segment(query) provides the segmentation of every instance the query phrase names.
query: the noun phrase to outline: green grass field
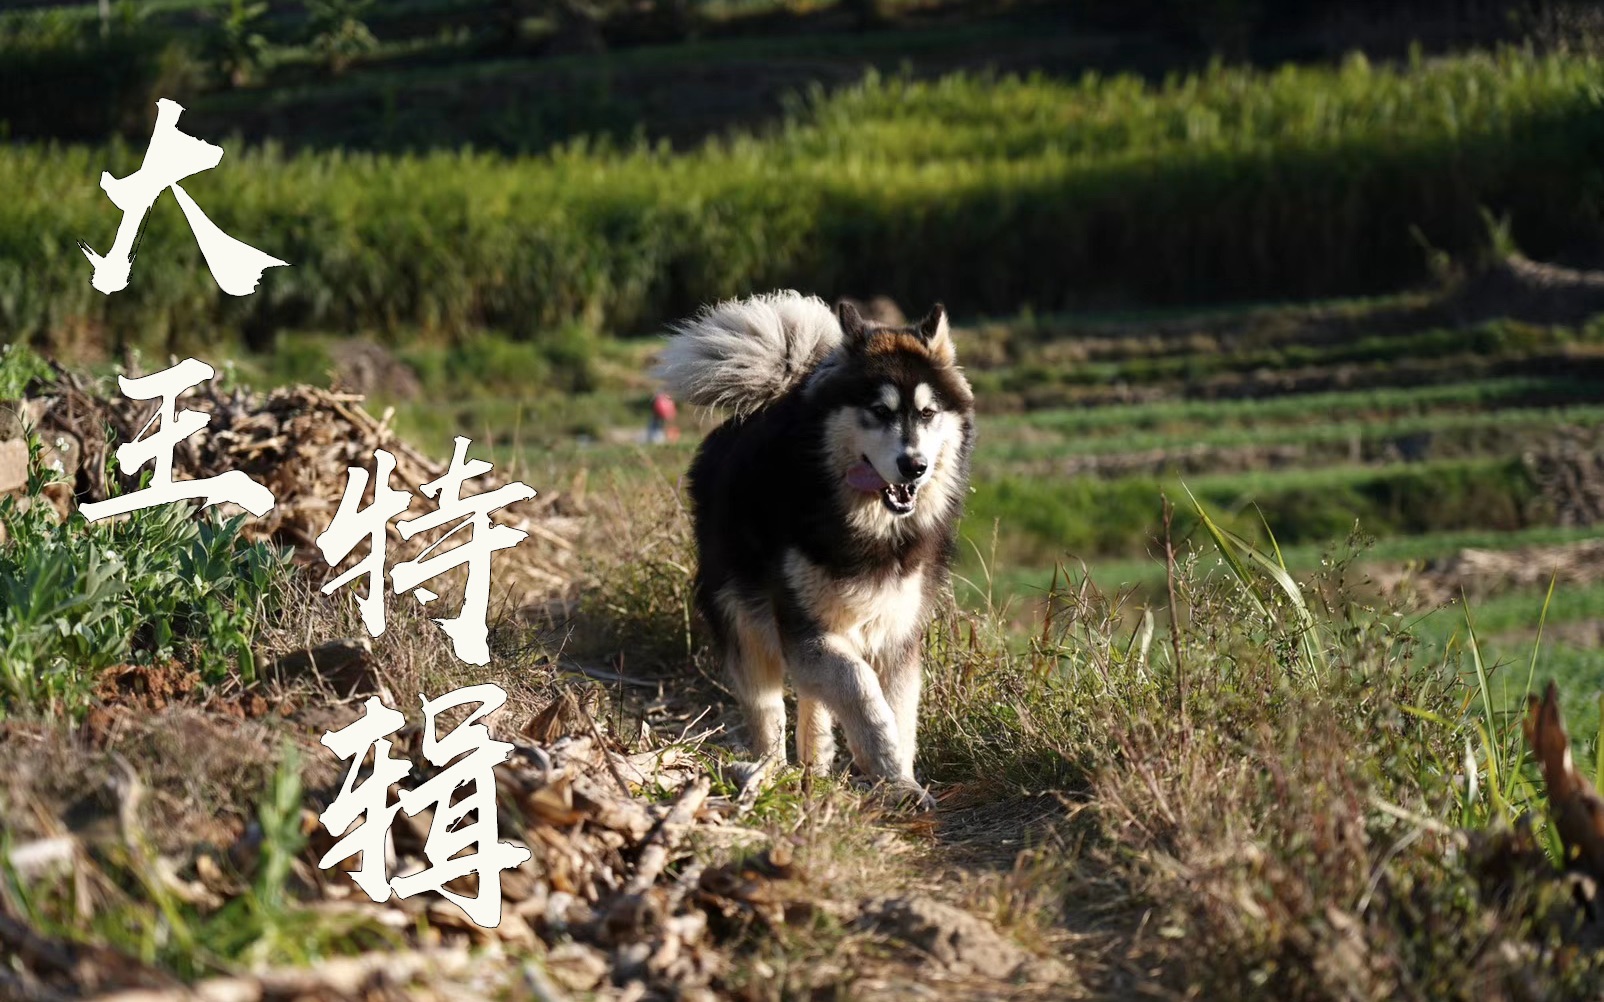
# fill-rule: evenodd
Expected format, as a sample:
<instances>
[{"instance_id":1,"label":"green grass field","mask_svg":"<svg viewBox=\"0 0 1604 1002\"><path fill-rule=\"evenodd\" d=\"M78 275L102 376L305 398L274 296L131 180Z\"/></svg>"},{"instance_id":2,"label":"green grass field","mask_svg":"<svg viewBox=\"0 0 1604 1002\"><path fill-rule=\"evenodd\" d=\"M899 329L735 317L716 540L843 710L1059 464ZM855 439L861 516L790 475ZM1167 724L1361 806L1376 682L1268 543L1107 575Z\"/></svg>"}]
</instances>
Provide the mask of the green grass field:
<instances>
[{"instance_id":1,"label":"green grass field","mask_svg":"<svg viewBox=\"0 0 1604 1002\"><path fill-rule=\"evenodd\" d=\"M274 331L367 331L394 338L411 329L449 340L485 330L538 341L570 328L637 333L719 296L788 285L840 294L885 292L910 305L940 298L967 314L1391 292L1426 278L1428 257L1420 242L1467 255L1486 240L1481 208L1511 217L1514 233L1534 255L1596 236L1597 60L1509 51L1393 66L1344 65L1270 72L1222 67L1152 85L1129 76L1068 81L958 75L931 82L875 78L804 102L783 126L682 151L576 142L543 156L516 158L465 150L398 156L245 147L189 187L218 223L293 263L249 299L235 300L188 278L202 263L180 214L163 205L151 214L132 286L112 300L87 287L74 240L108 243L116 215L88 178L131 170L138 148L11 145L0 151L0 183L38 196L0 206L0 325L22 337L49 342L77 329L169 350L239 335L261 350ZM1596 339L1582 329L1562 344L1540 330L1511 324L1464 333L1421 331L1410 337L1114 361L1036 371L1021 363L1009 388L1064 393L1111 380L1185 379L1283 365L1438 363L1445 350L1502 367L1539 353L1588 348Z\"/></svg>"}]
</instances>

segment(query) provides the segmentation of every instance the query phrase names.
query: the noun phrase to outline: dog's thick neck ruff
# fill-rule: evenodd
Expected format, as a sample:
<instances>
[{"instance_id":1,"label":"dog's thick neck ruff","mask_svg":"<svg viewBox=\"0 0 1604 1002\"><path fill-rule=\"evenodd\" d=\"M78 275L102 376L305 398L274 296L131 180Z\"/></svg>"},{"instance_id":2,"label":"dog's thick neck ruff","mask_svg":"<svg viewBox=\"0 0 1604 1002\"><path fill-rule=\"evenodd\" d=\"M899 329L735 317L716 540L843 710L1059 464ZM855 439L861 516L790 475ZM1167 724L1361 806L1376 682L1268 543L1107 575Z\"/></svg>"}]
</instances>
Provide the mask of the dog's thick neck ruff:
<instances>
[{"instance_id":1,"label":"dog's thick neck ruff","mask_svg":"<svg viewBox=\"0 0 1604 1002\"><path fill-rule=\"evenodd\" d=\"M915 324L891 325L868 322L848 303L833 311L820 300L784 291L718 304L677 326L659 370L672 391L691 403L725 408L732 418L706 439L692 467L693 502L735 532L798 546L817 564L843 576L895 568L900 572L949 557L965 498L974 429L974 395L959 366L946 312L939 304Z\"/></svg>"}]
</instances>

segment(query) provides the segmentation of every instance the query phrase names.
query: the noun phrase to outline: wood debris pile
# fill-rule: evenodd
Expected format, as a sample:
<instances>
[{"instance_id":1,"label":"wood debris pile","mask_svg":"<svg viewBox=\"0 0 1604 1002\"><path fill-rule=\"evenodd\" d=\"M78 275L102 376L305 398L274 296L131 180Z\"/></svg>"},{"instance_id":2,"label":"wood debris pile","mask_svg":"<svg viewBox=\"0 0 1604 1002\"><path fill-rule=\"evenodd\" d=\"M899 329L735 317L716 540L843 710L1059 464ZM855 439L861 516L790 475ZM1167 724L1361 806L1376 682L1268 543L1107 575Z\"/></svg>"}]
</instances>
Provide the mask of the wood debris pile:
<instances>
[{"instance_id":1,"label":"wood debris pile","mask_svg":"<svg viewBox=\"0 0 1604 1002\"><path fill-rule=\"evenodd\" d=\"M360 397L302 385L277 389L265 395L240 389L220 393L213 379L184 394L178 406L210 414L210 424L178 444L173 471L176 480L202 479L238 469L271 491L276 503L263 517L246 520L245 535L290 547L315 572L321 567L332 576L314 542L331 521L347 488L348 468L362 468L370 474L363 505L373 501L374 450L387 450L397 462L390 486L412 494L409 511L388 525L390 563L412 559L460 525L460 520L403 541L395 522L430 512L434 505L418 488L445 475L447 464L424 455L397 437L390 425L391 411L377 419L362 409ZM21 405L12 405L10 422L0 420L0 454L8 447L26 459L23 427L34 429L44 447L43 461L68 479L74 499L67 499L65 489L51 498L64 513L71 505L104 500L111 488L106 472L118 446L146 434L158 402L126 399L115 388L57 368L53 379L31 388ZM568 591L578 575L575 542L582 527L581 503L546 484L531 484L538 496L498 510L492 519L530 534L522 543L496 554L495 584L532 599ZM490 491L510 481L501 470L465 482L463 496ZM139 471L117 471L112 478L121 492L136 489ZM0 482L0 492L17 489L18 483ZM480 450L470 450L469 460L484 458ZM236 513L241 510L225 503L218 508ZM361 559L365 546L347 560Z\"/></svg>"},{"instance_id":2,"label":"wood debris pile","mask_svg":"<svg viewBox=\"0 0 1604 1002\"><path fill-rule=\"evenodd\" d=\"M520 735L511 760L496 769L499 839L529 848L532 858L500 878L503 897L501 924L491 931L475 925L455 905L431 893L374 905L342 869L316 870L313 864L335 841L318 826L300 869L319 897L393 928L417 928L421 917L431 932L418 947L493 946L544 957L543 973L562 993L619 990L656 997L711 998L710 986L724 973L727 956L719 942L747 917L761 920L775 895L766 882L732 879L740 867L707 867L691 862L674 875L670 869L700 843L751 850L765 842L764 836L733 824L740 806L729 798L710 796L711 781L691 754L672 747L628 756L599 734L565 734L547 745ZM427 808L417 816L397 814L387 847L393 874L423 869L433 811ZM421 757L421 730L402 730L395 753L409 756L425 776L436 772ZM479 891L476 875L445 884L446 890L473 896ZM790 875L780 865L767 870L775 880Z\"/></svg>"},{"instance_id":3,"label":"wood debris pile","mask_svg":"<svg viewBox=\"0 0 1604 1002\"><path fill-rule=\"evenodd\" d=\"M700 757L686 744L629 755L564 697L519 734L497 733L515 746L509 761L495 768L498 840L529 848L531 859L500 874L501 920L492 930L477 926L454 904L435 891L374 903L351 876L365 861L358 855L324 870L317 865L336 841L317 820L345 778L312 780L300 813L305 846L291 862L288 888L297 908L322 917L330 928L372 930L357 939L383 948L310 967L233 973L184 987L163 970L113 950L67 945L8 918L0 901L0 954L18 958L9 971L0 966L0 997L56 998L55 992L97 985L103 1002L174 1002L198 999L451 999L492 997L706 999L719 997L735 945L756 930L809 918L817 907L793 871L788 846L738 824L742 804L714 794ZM157 859L150 872L175 897L203 914L216 915L249 891L268 857L261 826L254 822L227 847L193 846L187 859ZM434 808L395 814L385 841L386 870L392 877L425 869ZM28 882L48 867L91 859L93 854L69 834L19 846L9 856ZM388 754L411 762L413 775L389 791L393 803L405 785L439 773L423 756L421 727L414 722L397 733ZM132 776L117 814L125 820L138 817L140 786ZM479 894L477 873L446 882L443 889L472 898ZM526 958L522 963L467 964L469 957Z\"/></svg>"}]
</instances>

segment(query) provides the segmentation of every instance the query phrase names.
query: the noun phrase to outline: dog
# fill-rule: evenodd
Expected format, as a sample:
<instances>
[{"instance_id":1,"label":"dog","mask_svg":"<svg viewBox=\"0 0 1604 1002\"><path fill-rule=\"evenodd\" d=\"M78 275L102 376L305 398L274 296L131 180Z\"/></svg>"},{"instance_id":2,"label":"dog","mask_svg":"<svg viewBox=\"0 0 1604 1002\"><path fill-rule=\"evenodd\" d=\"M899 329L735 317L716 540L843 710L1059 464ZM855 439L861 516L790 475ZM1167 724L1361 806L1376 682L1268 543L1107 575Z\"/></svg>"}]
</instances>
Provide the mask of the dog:
<instances>
[{"instance_id":1,"label":"dog","mask_svg":"<svg viewBox=\"0 0 1604 1002\"><path fill-rule=\"evenodd\" d=\"M729 418L702 442L689 470L688 483L698 555L695 602L710 631L746 720L758 768L786 763L784 681L788 672L797 693L796 750L800 764L827 773L835 760L834 724L839 723L857 769L871 782L884 783L899 800L934 805L914 774L923 635L935 604L949 586L957 529L966 499L975 423L973 391L959 367L946 311L939 304L915 324L895 326L868 321L847 301L833 310L821 299L784 291L720 303L673 327L656 374L678 395L696 405L724 410Z\"/></svg>"}]
</instances>

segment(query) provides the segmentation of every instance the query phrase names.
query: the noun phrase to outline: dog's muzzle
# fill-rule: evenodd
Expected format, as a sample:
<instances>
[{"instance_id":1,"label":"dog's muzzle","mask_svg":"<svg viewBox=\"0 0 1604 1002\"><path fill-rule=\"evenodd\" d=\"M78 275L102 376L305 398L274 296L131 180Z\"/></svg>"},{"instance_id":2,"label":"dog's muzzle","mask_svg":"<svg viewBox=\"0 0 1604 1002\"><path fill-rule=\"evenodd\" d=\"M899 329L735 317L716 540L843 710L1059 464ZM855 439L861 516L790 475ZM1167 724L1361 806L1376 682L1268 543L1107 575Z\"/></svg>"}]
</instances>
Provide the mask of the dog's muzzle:
<instances>
[{"instance_id":1,"label":"dog's muzzle","mask_svg":"<svg viewBox=\"0 0 1604 1002\"><path fill-rule=\"evenodd\" d=\"M856 490L866 494L878 494L883 505L895 516L906 516L914 511L920 482L888 483L877 471L865 456L848 469L846 476L847 483Z\"/></svg>"}]
</instances>

